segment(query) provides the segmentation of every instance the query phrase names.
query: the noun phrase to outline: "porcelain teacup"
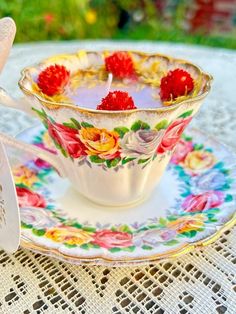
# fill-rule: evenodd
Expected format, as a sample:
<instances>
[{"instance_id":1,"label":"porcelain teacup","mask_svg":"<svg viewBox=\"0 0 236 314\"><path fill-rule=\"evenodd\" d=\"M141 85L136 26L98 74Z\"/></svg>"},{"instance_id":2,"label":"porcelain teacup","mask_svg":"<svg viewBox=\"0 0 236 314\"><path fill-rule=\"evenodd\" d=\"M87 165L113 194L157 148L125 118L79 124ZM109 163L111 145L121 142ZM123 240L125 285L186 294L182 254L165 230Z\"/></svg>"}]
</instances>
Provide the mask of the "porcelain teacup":
<instances>
[{"instance_id":1,"label":"porcelain teacup","mask_svg":"<svg viewBox=\"0 0 236 314\"><path fill-rule=\"evenodd\" d=\"M211 86L212 77L192 63L157 54L147 54L136 52L129 52L139 67L139 73L144 73L143 78L152 85L161 74L175 68L181 68L187 70L192 76L196 84L196 91L188 96L181 98L167 106L149 107L120 111L97 110L83 106L83 98L79 99L81 105L75 104L62 95L54 97L46 97L38 90L36 77L41 70L56 63L65 66L73 76L80 70L92 76L92 70L102 66L105 52L80 52L73 54L53 56L37 65L23 70L19 85L26 97L16 102L1 89L0 96L0 103L35 114L42 122L47 129L51 141L52 151L46 151L28 144L20 142L6 135L1 135L2 141L34 154L52 164L61 176L68 178L75 189L85 197L96 203L111 206L121 206L135 203L149 196L158 183L184 130L198 111Z\"/></svg>"}]
</instances>

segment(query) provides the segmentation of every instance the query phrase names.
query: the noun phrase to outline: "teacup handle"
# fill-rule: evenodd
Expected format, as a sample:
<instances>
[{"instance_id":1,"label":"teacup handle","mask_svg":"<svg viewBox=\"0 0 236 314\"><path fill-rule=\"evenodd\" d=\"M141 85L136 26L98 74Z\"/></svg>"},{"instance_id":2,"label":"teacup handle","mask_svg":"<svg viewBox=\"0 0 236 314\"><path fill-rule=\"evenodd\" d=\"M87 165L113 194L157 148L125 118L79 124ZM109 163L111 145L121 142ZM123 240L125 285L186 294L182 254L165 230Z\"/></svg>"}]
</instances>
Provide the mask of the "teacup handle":
<instances>
[{"instance_id":1,"label":"teacup handle","mask_svg":"<svg viewBox=\"0 0 236 314\"><path fill-rule=\"evenodd\" d=\"M34 112L31 109L31 108L28 103L27 105L27 100L23 97L17 100L12 97L1 87L0 88L0 105L2 105L15 109L24 111L26 113L34 116Z\"/></svg>"},{"instance_id":2,"label":"teacup handle","mask_svg":"<svg viewBox=\"0 0 236 314\"><path fill-rule=\"evenodd\" d=\"M53 166L59 174L60 176L65 177L64 167L60 161L56 156L56 155L50 152L37 147L32 144L29 144L19 140L9 135L0 132L0 141L5 144L25 152L28 153L32 154L44 160Z\"/></svg>"},{"instance_id":3,"label":"teacup handle","mask_svg":"<svg viewBox=\"0 0 236 314\"><path fill-rule=\"evenodd\" d=\"M50 152L37 147L31 144L26 143L22 141L18 140L13 137L6 134L0 132L0 141L5 144L18 149L34 155L44 160L53 166L59 174L60 176L65 177L64 167L63 166L59 159L54 154ZM16 100L7 93L4 89L0 87L0 104L12 108L24 111L25 112L32 115L32 112L25 99L23 98Z\"/></svg>"}]
</instances>

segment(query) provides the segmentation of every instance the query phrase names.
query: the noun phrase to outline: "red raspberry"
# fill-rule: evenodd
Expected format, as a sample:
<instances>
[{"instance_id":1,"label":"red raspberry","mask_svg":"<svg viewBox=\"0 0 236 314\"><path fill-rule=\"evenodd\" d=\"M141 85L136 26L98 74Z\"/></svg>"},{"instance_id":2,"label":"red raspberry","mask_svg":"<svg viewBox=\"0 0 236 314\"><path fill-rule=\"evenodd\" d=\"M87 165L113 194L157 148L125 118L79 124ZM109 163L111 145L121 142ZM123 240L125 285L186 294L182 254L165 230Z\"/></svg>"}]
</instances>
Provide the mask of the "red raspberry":
<instances>
[{"instance_id":1,"label":"red raspberry","mask_svg":"<svg viewBox=\"0 0 236 314\"><path fill-rule=\"evenodd\" d=\"M38 82L37 82L39 87L43 93L49 96L52 96L56 94L62 93L65 86L68 82L69 80L70 72L63 65L59 65L55 64L50 66L46 68L39 74L38 78Z\"/></svg>"},{"instance_id":2,"label":"red raspberry","mask_svg":"<svg viewBox=\"0 0 236 314\"><path fill-rule=\"evenodd\" d=\"M112 73L115 77L119 79L128 78L133 77L135 73L133 61L131 57L128 52L124 52L120 51L122 52L115 52L111 55L105 58L105 63L106 69L107 71Z\"/></svg>"},{"instance_id":3,"label":"red raspberry","mask_svg":"<svg viewBox=\"0 0 236 314\"><path fill-rule=\"evenodd\" d=\"M175 100L177 97L189 94L193 89L194 87L194 83L193 79L190 74L186 71L182 69L177 68L177 69L168 72L166 76L161 79L160 90L160 97L162 101L168 101Z\"/></svg>"},{"instance_id":4,"label":"red raspberry","mask_svg":"<svg viewBox=\"0 0 236 314\"><path fill-rule=\"evenodd\" d=\"M97 106L97 110L124 110L137 109L137 108L134 103L132 97L126 92L119 91L115 91L113 92L109 92L109 94L104 98L102 100L101 104Z\"/></svg>"}]
</instances>

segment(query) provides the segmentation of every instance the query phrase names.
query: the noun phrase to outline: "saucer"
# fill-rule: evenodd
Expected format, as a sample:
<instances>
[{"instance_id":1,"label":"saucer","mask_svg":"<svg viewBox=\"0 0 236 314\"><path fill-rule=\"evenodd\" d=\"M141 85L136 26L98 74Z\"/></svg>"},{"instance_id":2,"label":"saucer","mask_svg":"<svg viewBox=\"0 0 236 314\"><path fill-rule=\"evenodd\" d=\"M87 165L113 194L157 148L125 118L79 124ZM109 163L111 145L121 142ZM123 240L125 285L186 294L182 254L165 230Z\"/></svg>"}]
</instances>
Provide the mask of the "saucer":
<instances>
[{"instance_id":1,"label":"saucer","mask_svg":"<svg viewBox=\"0 0 236 314\"><path fill-rule=\"evenodd\" d=\"M177 256L198 247L204 246L216 240L222 233L236 222L236 156L225 146L195 129L188 129L179 143L174 155L159 184L151 195L141 202L129 207L104 207L93 203L79 194L71 185L69 181L58 176L57 172L47 163L39 159L35 159L24 156L17 158L15 153L10 154L11 166L13 173L19 201L21 217L21 246L65 261L78 264L82 263L120 265L148 263ZM53 150L47 133L42 125L38 125L22 132L18 138L28 143L32 143L45 149Z\"/></svg>"}]
</instances>

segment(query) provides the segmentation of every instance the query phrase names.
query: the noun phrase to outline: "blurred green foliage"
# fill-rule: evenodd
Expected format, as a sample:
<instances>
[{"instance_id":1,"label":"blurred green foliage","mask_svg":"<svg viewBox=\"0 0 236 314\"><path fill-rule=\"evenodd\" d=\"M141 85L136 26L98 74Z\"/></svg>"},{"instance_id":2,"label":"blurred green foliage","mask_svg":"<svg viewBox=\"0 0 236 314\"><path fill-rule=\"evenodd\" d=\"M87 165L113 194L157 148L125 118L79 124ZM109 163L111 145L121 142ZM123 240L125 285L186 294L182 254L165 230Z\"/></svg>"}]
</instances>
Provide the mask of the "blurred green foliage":
<instances>
[{"instance_id":1,"label":"blurred green foliage","mask_svg":"<svg viewBox=\"0 0 236 314\"><path fill-rule=\"evenodd\" d=\"M185 16L186 3L192 1L180 0L172 0L175 5L172 14L171 22L166 22L163 17L157 9L157 1L147 0L41 0L0 0L0 16L10 16L16 21L17 29L16 42L22 42L52 40L62 40L94 38L98 39L107 38L117 39L158 40L200 44L214 46L224 47L236 49L236 31L228 36L217 34L191 33L184 30L183 23Z\"/></svg>"}]
</instances>

